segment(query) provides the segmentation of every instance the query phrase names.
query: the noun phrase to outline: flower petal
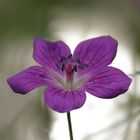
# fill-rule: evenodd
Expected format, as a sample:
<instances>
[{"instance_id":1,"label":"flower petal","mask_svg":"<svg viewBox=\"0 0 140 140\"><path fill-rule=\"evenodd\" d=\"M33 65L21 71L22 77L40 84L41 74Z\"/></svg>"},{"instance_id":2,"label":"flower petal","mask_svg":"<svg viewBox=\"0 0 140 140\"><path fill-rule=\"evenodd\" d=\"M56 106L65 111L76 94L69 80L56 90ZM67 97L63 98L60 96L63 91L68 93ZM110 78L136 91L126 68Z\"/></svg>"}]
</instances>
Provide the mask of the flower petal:
<instances>
[{"instance_id":1,"label":"flower petal","mask_svg":"<svg viewBox=\"0 0 140 140\"><path fill-rule=\"evenodd\" d=\"M62 113L66 112L70 112L71 110L80 108L84 104L86 99L86 95L84 91L80 90L66 90L55 88L49 88L45 91L44 96L45 102L49 107L58 112Z\"/></svg>"},{"instance_id":2,"label":"flower petal","mask_svg":"<svg viewBox=\"0 0 140 140\"><path fill-rule=\"evenodd\" d=\"M91 77L90 79L84 86L87 92L91 93L91 94L101 98L113 98L127 91L130 85L132 80L124 73L120 70L116 68L111 67L107 67L105 68L101 68L99 69L91 75L89 76Z\"/></svg>"},{"instance_id":3,"label":"flower petal","mask_svg":"<svg viewBox=\"0 0 140 140\"><path fill-rule=\"evenodd\" d=\"M69 48L65 43L61 41L53 42L49 42L40 38L36 38L34 41L34 51L33 56L36 61L40 64L44 66L50 66L48 67L56 69L58 64L59 62L60 64L61 59L64 57L68 57L71 53Z\"/></svg>"},{"instance_id":4,"label":"flower petal","mask_svg":"<svg viewBox=\"0 0 140 140\"><path fill-rule=\"evenodd\" d=\"M25 94L30 91L41 86L46 85L45 76L45 74L44 69L38 66L33 66L31 67L30 67L27 69L19 73L14 76L9 78L7 81L9 85L12 89L14 92L22 94Z\"/></svg>"},{"instance_id":5,"label":"flower petal","mask_svg":"<svg viewBox=\"0 0 140 140\"><path fill-rule=\"evenodd\" d=\"M93 69L94 68L106 66L110 64L113 60L116 55L117 47L118 44L116 40L109 36L103 36L95 38L94 38L87 40L84 41L79 44L76 48L74 52L74 57L80 60L81 63Z\"/></svg>"}]
</instances>

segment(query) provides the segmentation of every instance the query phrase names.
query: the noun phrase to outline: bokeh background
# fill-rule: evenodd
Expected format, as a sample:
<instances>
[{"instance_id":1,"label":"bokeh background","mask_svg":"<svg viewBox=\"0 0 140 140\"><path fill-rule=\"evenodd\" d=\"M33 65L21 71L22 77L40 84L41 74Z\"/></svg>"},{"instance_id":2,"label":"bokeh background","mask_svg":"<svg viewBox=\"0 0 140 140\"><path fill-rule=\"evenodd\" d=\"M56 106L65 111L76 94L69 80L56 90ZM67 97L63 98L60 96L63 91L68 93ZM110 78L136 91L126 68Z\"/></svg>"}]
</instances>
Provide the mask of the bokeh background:
<instances>
[{"instance_id":1,"label":"bokeh background","mask_svg":"<svg viewBox=\"0 0 140 140\"><path fill-rule=\"evenodd\" d=\"M119 44L117 56L112 65L121 69L133 79L133 82L128 92L114 99L108 100L100 99L87 94L87 100L84 106L80 109L71 112L75 140L140 140L140 97L139 93L140 89L139 85L140 83L140 24L140 0L68 0L0 0L0 140L68 140L69 136L66 115L54 112L46 107L45 106L43 100L43 94L44 88L35 90L24 96L13 93L6 82L7 78L30 66L35 64L32 57L33 48L32 45L33 40L36 36L40 36L51 41L56 40L64 40L71 48L73 50L78 42L85 39L97 36L106 35L110 35L118 40Z\"/></svg>"}]
</instances>

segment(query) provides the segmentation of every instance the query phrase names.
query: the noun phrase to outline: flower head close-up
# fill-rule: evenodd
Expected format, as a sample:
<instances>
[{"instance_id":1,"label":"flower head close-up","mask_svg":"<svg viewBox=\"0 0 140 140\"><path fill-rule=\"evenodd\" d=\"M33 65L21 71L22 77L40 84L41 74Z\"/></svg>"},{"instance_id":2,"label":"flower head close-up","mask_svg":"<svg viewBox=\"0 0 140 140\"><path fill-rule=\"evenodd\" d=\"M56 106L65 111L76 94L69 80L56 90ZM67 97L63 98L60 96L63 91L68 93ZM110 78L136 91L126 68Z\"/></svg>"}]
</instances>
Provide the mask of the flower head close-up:
<instances>
[{"instance_id":1,"label":"flower head close-up","mask_svg":"<svg viewBox=\"0 0 140 140\"><path fill-rule=\"evenodd\" d=\"M36 38L33 44L34 48L33 57L35 61L40 65L36 66L32 66L17 74L7 79L9 85L15 93L19 93L24 95L34 89L42 86L46 86L46 89L44 93L44 98L45 104L54 110L61 113L68 112L73 111L71 110L77 109L83 106L86 100L86 94L88 93L97 97L102 98L108 99L113 98L126 92L131 84L131 80L125 73L118 69L111 66L109 66L112 62L116 55L117 50L118 42L110 36L102 36L90 39L80 42L75 49L73 55L70 49L63 41L51 42L47 41L41 38Z\"/></svg>"}]
</instances>

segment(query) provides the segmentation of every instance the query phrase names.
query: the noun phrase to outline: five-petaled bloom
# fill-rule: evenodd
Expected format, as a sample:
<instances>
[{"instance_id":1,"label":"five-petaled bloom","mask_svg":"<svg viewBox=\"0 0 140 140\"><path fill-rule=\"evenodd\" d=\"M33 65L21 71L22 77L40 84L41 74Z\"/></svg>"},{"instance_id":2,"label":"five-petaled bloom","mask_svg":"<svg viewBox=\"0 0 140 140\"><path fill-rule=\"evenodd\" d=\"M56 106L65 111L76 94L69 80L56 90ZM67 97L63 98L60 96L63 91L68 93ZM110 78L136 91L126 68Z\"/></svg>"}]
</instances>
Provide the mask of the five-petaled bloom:
<instances>
[{"instance_id":1,"label":"five-petaled bloom","mask_svg":"<svg viewBox=\"0 0 140 140\"><path fill-rule=\"evenodd\" d=\"M45 102L49 107L58 112L70 112L70 111L81 107L85 103L86 97L86 92L98 97L103 98L113 98L127 91L131 83L131 79L124 73L120 70L114 67L108 66L113 60L116 55L118 42L110 36L100 36L102 37L93 38L79 43L72 56L70 49L64 42L60 41L54 42L49 42L41 38L36 38L34 41L34 47L33 58L42 66L34 66L30 67L14 76L8 79L8 83L15 93L25 94L32 90L41 86L46 86L47 88L44 94L44 98Z\"/></svg>"}]
</instances>

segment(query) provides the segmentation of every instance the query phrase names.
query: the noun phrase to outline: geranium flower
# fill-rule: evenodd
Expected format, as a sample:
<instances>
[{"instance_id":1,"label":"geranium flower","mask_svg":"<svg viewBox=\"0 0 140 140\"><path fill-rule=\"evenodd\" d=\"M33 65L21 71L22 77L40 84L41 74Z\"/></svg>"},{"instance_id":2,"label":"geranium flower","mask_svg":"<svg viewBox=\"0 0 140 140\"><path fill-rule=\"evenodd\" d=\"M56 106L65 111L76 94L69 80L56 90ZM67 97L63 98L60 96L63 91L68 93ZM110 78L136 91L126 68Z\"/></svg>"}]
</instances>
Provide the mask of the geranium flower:
<instances>
[{"instance_id":1,"label":"geranium flower","mask_svg":"<svg viewBox=\"0 0 140 140\"><path fill-rule=\"evenodd\" d=\"M42 66L34 66L30 67L23 71L8 79L8 83L15 93L25 94L34 89L42 86L46 86L47 88L44 93L44 98L45 102L49 107L58 112L69 112L72 110L82 107L86 100L86 92L91 94L100 98L104 98L108 99L113 98L127 91L131 83L131 79L124 73L120 70L116 68L107 65L111 64L116 55L118 42L110 36L100 36L102 37L93 38L79 43L72 55L69 47L65 43L61 41L53 42L49 42L41 38L36 38L34 41L34 47L33 58Z\"/></svg>"}]
</instances>

